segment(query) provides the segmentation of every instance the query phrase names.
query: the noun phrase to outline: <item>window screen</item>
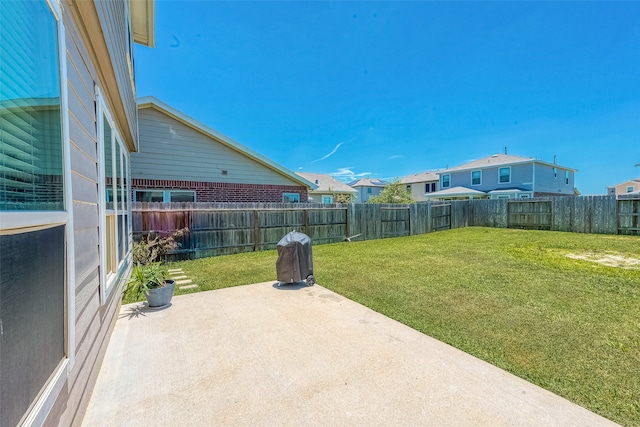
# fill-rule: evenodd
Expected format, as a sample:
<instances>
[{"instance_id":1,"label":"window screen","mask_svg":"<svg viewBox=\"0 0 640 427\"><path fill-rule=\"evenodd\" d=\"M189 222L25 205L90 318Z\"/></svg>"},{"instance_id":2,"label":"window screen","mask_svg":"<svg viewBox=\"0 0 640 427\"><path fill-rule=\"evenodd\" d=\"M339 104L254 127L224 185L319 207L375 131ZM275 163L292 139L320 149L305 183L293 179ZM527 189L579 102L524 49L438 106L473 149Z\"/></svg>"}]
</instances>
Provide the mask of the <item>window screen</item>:
<instances>
[{"instance_id":1,"label":"window screen","mask_svg":"<svg viewBox=\"0 0 640 427\"><path fill-rule=\"evenodd\" d=\"M5 235L0 235L0 255L2 259L2 273L0 277L0 308L2 327L0 338L0 426L16 426L51 375L65 356L64 344L65 250L65 225L36 231Z\"/></svg>"}]
</instances>

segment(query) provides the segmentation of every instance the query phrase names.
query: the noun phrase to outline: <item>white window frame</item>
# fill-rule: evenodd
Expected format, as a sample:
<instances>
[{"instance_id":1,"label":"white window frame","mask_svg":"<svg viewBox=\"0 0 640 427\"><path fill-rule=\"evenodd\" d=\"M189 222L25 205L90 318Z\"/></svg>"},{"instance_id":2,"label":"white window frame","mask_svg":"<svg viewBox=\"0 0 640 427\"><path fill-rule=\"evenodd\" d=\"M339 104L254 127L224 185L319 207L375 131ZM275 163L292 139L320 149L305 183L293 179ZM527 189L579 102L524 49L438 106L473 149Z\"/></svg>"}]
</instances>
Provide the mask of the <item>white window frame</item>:
<instances>
[{"instance_id":1,"label":"white window frame","mask_svg":"<svg viewBox=\"0 0 640 427\"><path fill-rule=\"evenodd\" d=\"M569 170L565 170L565 185L569 185L570 175L570 174Z\"/></svg>"},{"instance_id":2,"label":"white window frame","mask_svg":"<svg viewBox=\"0 0 640 427\"><path fill-rule=\"evenodd\" d=\"M329 195L322 195L321 200L322 203L325 204L329 204L333 203L333 196Z\"/></svg>"},{"instance_id":3,"label":"white window frame","mask_svg":"<svg viewBox=\"0 0 640 427\"><path fill-rule=\"evenodd\" d=\"M511 175L512 171L510 166L505 166L507 167L499 167L498 170L498 184L507 184L511 183ZM507 181L501 181L501 170L503 170L504 169L508 169L509 173L509 180Z\"/></svg>"},{"instance_id":4,"label":"white window frame","mask_svg":"<svg viewBox=\"0 0 640 427\"><path fill-rule=\"evenodd\" d=\"M75 281L73 199L71 172L70 141L69 132L68 99L65 28L60 5L58 0L46 0L49 6L57 25L59 74L60 82L60 111L63 164L63 191L64 211L44 211L18 212L6 211L0 212L0 230L7 230L27 232L61 225L65 225L65 291L66 297L64 302L65 322L64 330L65 334L63 347L65 356L51 375L48 382L44 384L40 394L33 403L22 422L23 426L43 425L69 376L70 371L75 363L76 344L75 339Z\"/></svg>"},{"instance_id":5,"label":"white window frame","mask_svg":"<svg viewBox=\"0 0 640 427\"><path fill-rule=\"evenodd\" d=\"M482 184L482 170L473 170L470 172L471 178L471 185L474 186L481 186ZM475 184L473 183L474 178L473 176L475 172L479 173L479 183Z\"/></svg>"},{"instance_id":6,"label":"white window frame","mask_svg":"<svg viewBox=\"0 0 640 427\"><path fill-rule=\"evenodd\" d=\"M634 186L626 186L626 193L630 193L634 191Z\"/></svg>"},{"instance_id":7,"label":"white window frame","mask_svg":"<svg viewBox=\"0 0 640 427\"><path fill-rule=\"evenodd\" d=\"M441 176L440 183L442 189L451 187L451 174L444 174L442 175ZM448 185L444 185L444 181L445 177L448 177Z\"/></svg>"},{"instance_id":8,"label":"white window frame","mask_svg":"<svg viewBox=\"0 0 640 427\"><path fill-rule=\"evenodd\" d=\"M118 258L119 233L125 233L124 237L128 242L132 242L132 221L130 196L131 192L130 153L126 147L99 88L96 85L98 146L99 203L100 257L100 298L102 306L107 303L115 288L119 288L118 279L122 277L127 266L131 264L131 246ZM105 181L104 134L104 118L110 123L111 131L112 159L111 169L115 171L117 163L116 158L116 144L120 144L120 155L126 160L120 162L121 174L126 181L125 194L125 209L122 209L118 201L117 175L113 177L112 185L114 209L107 211L105 196L107 189ZM115 272L106 272L107 258L106 250L107 242L106 223L107 214L115 216L115 253L116 259ZM123 229L120 220L121 213L125 211L128 218L126 231Z\"/></svg>"},{"instance_id":9,"label":"white window frame","mask_svg":"<svg viewBox=\"0 0 640 427\"><path fill-rule=\"evenodd\" d=\"M133 190L133 201L137 203L137 198L136 196L138 192L163 192L163 203L171 203L171 192L188 192L193 193L194 202L198 201L197 200L197 195L195 190L191 190L185 189L186 190L178 189L153 189L139 188Z\"/></svg>"},{"instance_id":10,"label":"white window frame","mask_svg":"<svg viewBox=\"0 0 640 427\"><path fill-rule=\"evenodd\" d=\"M282 193L282 203L300 203L300 194L298 193ZM291 197L289 196L293 196L292 198L296 199L297 197L297 201L292 202L284 199L287 197Z\"/></svg>"}]
</instances>

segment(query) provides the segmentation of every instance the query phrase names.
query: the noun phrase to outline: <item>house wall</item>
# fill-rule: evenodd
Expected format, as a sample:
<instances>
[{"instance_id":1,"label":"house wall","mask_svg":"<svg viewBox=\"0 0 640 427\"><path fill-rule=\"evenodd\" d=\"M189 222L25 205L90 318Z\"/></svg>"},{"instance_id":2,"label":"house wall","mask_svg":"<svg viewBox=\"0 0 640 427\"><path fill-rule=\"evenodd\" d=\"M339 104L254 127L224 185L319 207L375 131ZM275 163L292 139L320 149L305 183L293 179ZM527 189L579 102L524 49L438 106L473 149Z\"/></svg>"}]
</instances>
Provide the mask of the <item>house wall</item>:
<instances>
[{"instance_id":1,"label":"house wall","mask_svg":"<svg viewBox=\"0 0 640 427\"><path fill-rule=\"evenodd\" d=\"M127 128L124 134L131 137L134 146L137 146L137 139L138 135L137 128L137 108L134 88L135 84L133 72L133 48L132 44L133 36L130 30L128 4L123 0L95 0L95 6L99 19L102 32L109 54L118 88L118 97L112 96L113 108L122 108L122 114L116 113L122 126Z\"/></svg>"},{"instance_id":2,"label":"house wall","mask_svg":"<svg viewBox=\"0 0 640 427\"><path fill-rule=\"evenodd\" d=\"M66 51L66 78L68 82L68 119L70 146L71 183L73 206L74 275L73 280L75 297L74 301L75 323L73 330L74 352L74 362L44 425L79 425L85 412L120 305L120 294L117 284L102 300L100 289L101 285L100 236L99 180L98 171L99 152L98 148L95 85L104 93L108 92L97 68L110 66L110 64L95 64L95 46L90 45L85 22L77 22L84 13L77 9L75 4L67 3L63 9L70 12L64 15ZM128 26L124 20L124 4L121 0L102 4L101 18L109 23L110 31L127 34ZM120 93L127 93L125 103L129 105L129 115L135 106L132 86L119 88ZM115 120L122 136L131 131L130 123ZM114 42L112 56L121 60L122 49L115 49L125 40L121 38ZM128 276L128 269L121 273L121 278ZM116 117L117 107L111 107Z\"/></svg>"},{"instance_id":3,"label":"house wall","mask_svg":"<svg viewBox=\"0 0 640 427\"><path fill-rule=\"evenodd\" d=\"M296 186L300 184L267 167L237 151L152 108L140 109L139 118L140 151L131 156L132 179L158 179L205 182L210 182Z\"/></svg>"},{"instance_id":4,"label":"house wall","mask_svg":"<svg viewBox=\"0 0 640 427\"><path fill-rule=\"evenodd\" d=\"M623 195L627 194L627 187L629 186L633 187L633 191L639 191L640 189L640 182L632 180L633 181L628 181L624 183L616 185L612 187L608 187L609 191L608 190L608 194ZM613 189L613 192L611 192L611 189Z\"/></svg>"},{"instance_id":5,"label":"house wall","mask_svg":"<svg viewBox=\"0 0 640 427\"><path fill-rule=\"evenodd\" d=\"M524 164L520 165L511 165L511 180L510 183L499 183L499 169L510 165L503 165L490 168L480 169L476 169L482 171L481 178L481 185L471 185L471 174L472 170L455 171L451 172L451 187L461 186L485 192L497 189L510 188L518 187L524 190L532 190L533 178L533 168L532 164Z\"/></svg>"},{"instance_id":6,"label":"house wall","mask_svg":"<svg viewBox=\"0 0 640 427\"><path fill-rule=\"evenodd\" d=\"M556 167L554 173L554 167L540 164L535 164L535 187L534 189L536 193L561 194L574 195L574 171L569 171L569 181L567 185L565 175L567 169Z\"/></svg>"},{"instance_id":7,"label":"house wall","mask_svg":"<svg viewBox=\"0 0 640 427\"><path fill-rule=\"evenodd\" d=\"M405 183L405 188L410 185L411 197L416 201L428 201L424 194L428 193L424 190L426 189L425 185L427 184L436 183L436 188L435 192L439 190L439 181L422 181L424 182L419 182Z\"/></svg>"},{"instance_id":8,"label":"house wall","mask_svg":"<svg viewBox=\"0 0 640 427\"><path fill-rule=\"evenodd\" d=\"M356 196L357 195L355 202L358 203L366 203L369 199L371 197L379 195L383 189L383 187L370 187L359 186L353 188L357 190ZM368 192L369 187L371 190L371 193Z\"/></svg>"}]
</instances>

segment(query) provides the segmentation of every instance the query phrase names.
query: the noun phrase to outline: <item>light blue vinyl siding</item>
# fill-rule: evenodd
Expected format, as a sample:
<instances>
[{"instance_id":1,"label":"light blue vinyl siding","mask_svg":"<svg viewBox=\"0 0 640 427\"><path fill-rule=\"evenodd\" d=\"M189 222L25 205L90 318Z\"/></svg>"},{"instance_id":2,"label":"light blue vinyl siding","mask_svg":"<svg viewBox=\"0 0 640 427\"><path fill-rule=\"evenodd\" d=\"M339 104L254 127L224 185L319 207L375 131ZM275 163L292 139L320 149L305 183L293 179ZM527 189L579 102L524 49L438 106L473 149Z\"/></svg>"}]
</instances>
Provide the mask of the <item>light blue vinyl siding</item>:
<instances>
[{"instance_id":1,"label":"light blue vinyl siding","mask_svg":"<svg viewBox=\"0 0 640 427\"><path fill-rule=\"evenodd\" d=\"M539 164L535 164L535 174L536 180L535 191L540 192L558 194L573 194L574 184L574 172L569 170L569 182L567 185L565 178L567 169L556 166L557 172L554 177L554 167Z\"/></svg>"},{"instance_id":2,"label":"light blue vinyl siding","mask_svg":"<svg viewBox=\"0 0 640 427\"><path fill-rule=\"evenodd\" d=\"M482 173L481 184L472 186L472 175L470 170L454 171L451 172L451 187L461 186L486 192L497 189L516 188L529 191L533 190L533 164L529 163L520 165L503 165L481 169ZM503 167L511 166L511 179L509 183L499 183L499 169Z\"/></svg>"}]
</instances>

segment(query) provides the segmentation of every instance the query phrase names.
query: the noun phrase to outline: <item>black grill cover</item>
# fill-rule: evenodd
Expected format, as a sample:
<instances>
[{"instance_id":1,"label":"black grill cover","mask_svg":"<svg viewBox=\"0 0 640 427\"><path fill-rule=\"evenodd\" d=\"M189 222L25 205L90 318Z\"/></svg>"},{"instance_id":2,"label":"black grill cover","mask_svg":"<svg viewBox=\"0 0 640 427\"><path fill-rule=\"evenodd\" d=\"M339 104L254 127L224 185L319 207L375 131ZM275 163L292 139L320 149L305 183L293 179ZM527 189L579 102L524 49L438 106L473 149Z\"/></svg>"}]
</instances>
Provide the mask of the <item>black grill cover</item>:
<instances>
[{"instance_id":1,"label":"black grill cover","mask_svg":"<svg viewBox=\"0 0 640 427\"><path fill-rule=\"evenodd\" d=\"M300 282L308 278L308 276L313 274L313 267L311 239L306 234L295 231L292 231L283 237L277 244L278 258L276 262L277 278L278 282Z\"/></svg>"}]
</instances>

